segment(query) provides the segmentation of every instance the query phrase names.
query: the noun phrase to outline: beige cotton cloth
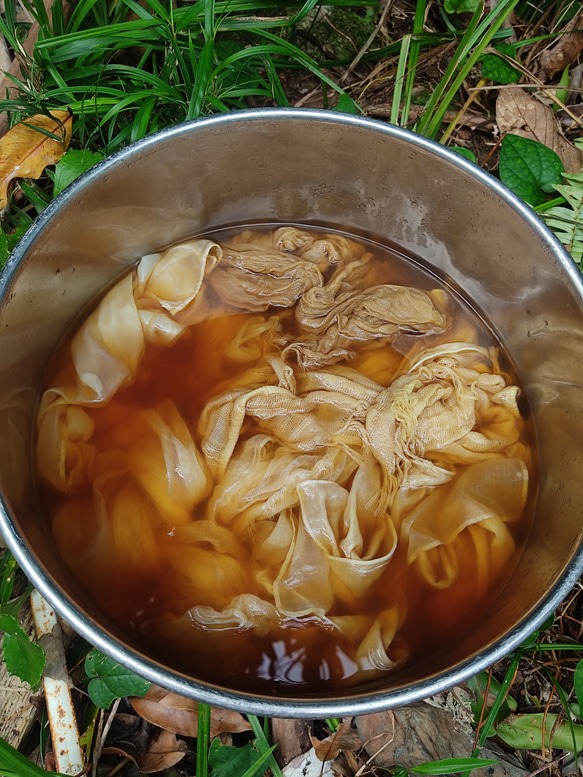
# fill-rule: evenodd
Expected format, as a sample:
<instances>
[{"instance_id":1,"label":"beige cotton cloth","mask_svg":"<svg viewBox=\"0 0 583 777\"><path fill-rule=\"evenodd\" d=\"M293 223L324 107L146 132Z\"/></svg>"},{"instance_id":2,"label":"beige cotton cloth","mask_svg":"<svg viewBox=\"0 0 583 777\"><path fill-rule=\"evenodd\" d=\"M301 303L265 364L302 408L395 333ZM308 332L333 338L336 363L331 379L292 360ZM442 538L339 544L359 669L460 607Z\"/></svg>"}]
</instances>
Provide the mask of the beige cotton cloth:
<instances>
[{"instance_id":1,"label":"beige cotton cloth","mask_svg":"<svg viewBox=\"0 0 583 777\"><path fill-rule=\"evenodd\" d=\"M70 342L70 359L43 395L38 416L37 462L40 479L59 497L52 524L57 546L75 573L96 583L121 569L132 584L165 575L180 585L157 627L168 638L185 639L209 629L251 629L261 637L283 623L308 618L352 643L351 659L361 672L385 671L396 664L390 648L407 615L406 599L399 587L380 598L377 614L363 614L361 603L381 584L387 589L395 553L431 589L450 588L458 578L463 553L476 558L476 590L485 593L514 554L513 525L521 518L527 499L529 456L517 403L518 391L498 370L494 353L471 342L447 341L448 314L443 311L443 295L395 285L362 286L369 270L370 255L354 241L285 227L255 238L246 233L226 245L196 239L147 257L107 293ZM95 433L95 414L132 383L149 344L169 348L198 323L215 298L223 308L251 311L225 347L224 359L235 368L233 377L221 383L195 419L182 415L170 397L147 408L125 407L107 442ZM404 364L390 345L399 332L440 336L438 343L418 350Z\"/></svg>"}]
</instances>

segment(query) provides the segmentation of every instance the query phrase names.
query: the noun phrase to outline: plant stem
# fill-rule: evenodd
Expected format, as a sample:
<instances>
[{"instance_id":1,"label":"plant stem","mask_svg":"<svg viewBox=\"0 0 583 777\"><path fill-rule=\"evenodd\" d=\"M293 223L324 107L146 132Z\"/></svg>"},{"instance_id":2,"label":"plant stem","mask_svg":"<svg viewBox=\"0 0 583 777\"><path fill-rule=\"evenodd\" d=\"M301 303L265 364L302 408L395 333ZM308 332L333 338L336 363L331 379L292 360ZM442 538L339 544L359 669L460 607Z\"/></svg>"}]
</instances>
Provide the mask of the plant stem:
<instances>
[{"instance_id":1,"label":"plant stem","mask_svg":"<svg viewBox=\"0 0 583 777\"><path fill-rule=\"evenodd\" d=\"M196 773L197 777L208 777L209 770L208 757L210 741L211 709L209 705L204 703L198 703L198 710L197 745L197 769Z\"/></svg>"}]
</instances>

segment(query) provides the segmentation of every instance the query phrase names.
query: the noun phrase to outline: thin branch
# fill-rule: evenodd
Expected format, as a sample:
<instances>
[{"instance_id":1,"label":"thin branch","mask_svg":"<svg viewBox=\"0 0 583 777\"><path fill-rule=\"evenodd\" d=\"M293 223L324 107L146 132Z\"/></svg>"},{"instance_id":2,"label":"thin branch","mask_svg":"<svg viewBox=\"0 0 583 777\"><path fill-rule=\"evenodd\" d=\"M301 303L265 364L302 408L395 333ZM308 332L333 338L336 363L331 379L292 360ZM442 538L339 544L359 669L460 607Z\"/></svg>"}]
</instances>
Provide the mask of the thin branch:
<instances>
[{"instance_id":1,"label":"thin branch","mask_svg":"<svg viewBox=\"0 0 583 777\"><path fill-rule=\"evenodd\" d=\"M379 21L371 34L344 73L339 83L344 83L348 77L356 67L364 55L368 50L379 32L383 27L386 21L388 14L392 7L394 0L387 0Z\"/></svg>"}]
</instances>

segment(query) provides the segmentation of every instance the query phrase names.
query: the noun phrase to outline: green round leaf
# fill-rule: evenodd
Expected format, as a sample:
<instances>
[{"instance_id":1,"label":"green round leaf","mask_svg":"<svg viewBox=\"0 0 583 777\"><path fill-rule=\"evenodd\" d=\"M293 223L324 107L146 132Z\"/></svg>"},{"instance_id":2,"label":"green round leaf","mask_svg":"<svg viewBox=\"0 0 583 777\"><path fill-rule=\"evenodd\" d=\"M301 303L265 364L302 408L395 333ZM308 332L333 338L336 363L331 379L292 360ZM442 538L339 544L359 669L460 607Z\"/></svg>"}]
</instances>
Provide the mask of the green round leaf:
<instances>
[{"instance_id":1,"label":"green round leaf","mask_svg":"<svg viewBox=\"0 0 583 777\"><path fill-rule=\"evenodd\" d=\"M359 110L357 105L351 97L346 93L344 92L340 94L337 106L334 109L335 111L357 115L359 114Z\"/></svg>"},{"instance_id":2,"label":"green round leaf","mask_svg":"<svg viewBox=\"0 0 583 777\"><path fill-rule=\"evenodd\" d=\"M20 626L14 617L10 615L0 615L0 630L4 632L3 649L3 657L8 673L19 677L22 681L27 683L34 689L39 685L45 665L46 659L44 651L38 644L31 642L27 634Z\"/></svg>"},{"instance_id":3,"label":"green round leaf","mask_svg":"<svg viewBox=\"0 0 583 777\"><path fill-rule=\"evenodd\" d=\"M554 185L561 182L564 169L562 161L554 151L540 143L517 135L507 134L502 141L501 145L499 167L499 174L502 181L507 186L516 194L532 206L540 205L545 199L544 194L553 191Z\"/></svg>"},{"instance_id":4,"label":"green round leaf","mask_svg":"<svg viewBox=\"0 0 583 777\"><path fill-rule=\"evenodd\" d=\"M503 58L495 54L485 54L482 64L482 76L497 83L506 84L518 82L521 76L521 72L515 68ZM505 43L500 43L493 48L498 51L507 56L515 59L517 54L515 46Z\"/></svg>"},{"instance_id":5,"label":"green round leaf","mask_svg":"<svg viewBox=\"0 0 583 777\"><path fill-rule=\"evenodd\" d=\"M127 696L144 696L151 686L150 682L140 677L114 660L106 656L96 649L87 654L85 661L85 671L90 681L88 685L88 693L91 699L96 706L108 709L116 698Z\"/></svg>"},{"instance_id":6,"label":"green round leaf","mask_svg":"<svg viewBox=\"0 0 583 777\"><path fill-rule=\"evenodd\" d=\"M480 0L445 0L444 9L448 14L469 12L474 13L480 4Z\"/></svg>"},{"instance_id":7,"label":"green round leaf","mask_svg":"<svg viewBox=\"0 0 583 777\"><path fill-rule=\"evenodd\" d=\"M453 146L449 148L465 158L475 163L477 162L476 157L474 153L470 150L462 147L457 147Z\"/></svg>"},{"instance_id":8,"label":"green round leaf","mask_svg":"<svg viewBox=\"0 0 583 777\"><path fill-rule=\"evenodd\" d=\"M56 196L67 186L78 177L104 158L104 154L87 150L79 150L71 149L64 154L56 165L55 170L53 195Z\"/></svg>"}]
</instances>

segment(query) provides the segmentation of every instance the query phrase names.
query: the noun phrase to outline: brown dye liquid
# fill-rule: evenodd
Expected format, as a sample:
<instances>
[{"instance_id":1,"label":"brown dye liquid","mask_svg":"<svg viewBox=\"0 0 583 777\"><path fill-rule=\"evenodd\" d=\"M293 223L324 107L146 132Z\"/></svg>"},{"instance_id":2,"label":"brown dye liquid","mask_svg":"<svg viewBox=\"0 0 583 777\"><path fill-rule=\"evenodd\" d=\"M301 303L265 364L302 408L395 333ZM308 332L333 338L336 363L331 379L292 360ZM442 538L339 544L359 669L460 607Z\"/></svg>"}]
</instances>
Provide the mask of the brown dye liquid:
<instances>
[{"instance_id":1,"label":"brown dye liquid","mask_svg":"<svg viewBox=\"0 0 583 777\"><path fill-rule=\"evenodd\" d=\"M160 550L160 564L136 578L129 578L123 565L110 567L98 580L94 575L80 579L99 603L132 638L154 656L198 678L244 690L276 694L292 687L293 692L316 693L354 684L361 679L350 657L350 643L336 632L322 627L314 616L292 621L259 638L252 630L199 633L196 639L162 640L157 622L164 613L173 612L178 616L198 602L188 601L188 587L164 556L176 544L173 531L161 525L154 536ZM464 529L458 540L459 577L448 589L433 589L407 564L399 547L381 578L358 604L361 614L375 614L403 597L406 601L406 617L389 651L391 658L417 662L457 641L494 599L514 565L527 534L532 510L534 472L530 473L530 498L523 519L510 527L517 547L509 565L486 592L475 593L475 553ZM236 368L224 361L223 353L237 327L249 313L213 318L193 327L173 347L148 347L133 385L118 392L106 406L89 411L96 425L93 440L99 449L101 443L110 447L112 438L125 439L132 431L124 428L124 420L135 406L149 408L170 397L191 430L196 430L197 418L205 403L249 364ZM414 261L392 250L358 238L375 256L369 276L371 284L401 284L427 290L444 287L453 324L444 334L425 336L398 336L392 345L383 347L386 382L391 372L406 367L402 357L412 349L416 352L452 339L465 340L461 333L468 329L479 332L479 345L498 348L500 364L508 383L517 384L510 360L487 326L457 293ZM65 373L73 375L65 342L48 370L46 386ZM61 506L63 498L46 490L42 494L51 516ZM535 443L527 407L522 407L525 423L525 439L534 453ZM208 236L220 242L242 230L236 229ZM359 356L349 366L358 368L362 360ZM196 509L203 516L205 504ZM333 615L344 614L338 608Z\"/></svg>"}]
</instances>

